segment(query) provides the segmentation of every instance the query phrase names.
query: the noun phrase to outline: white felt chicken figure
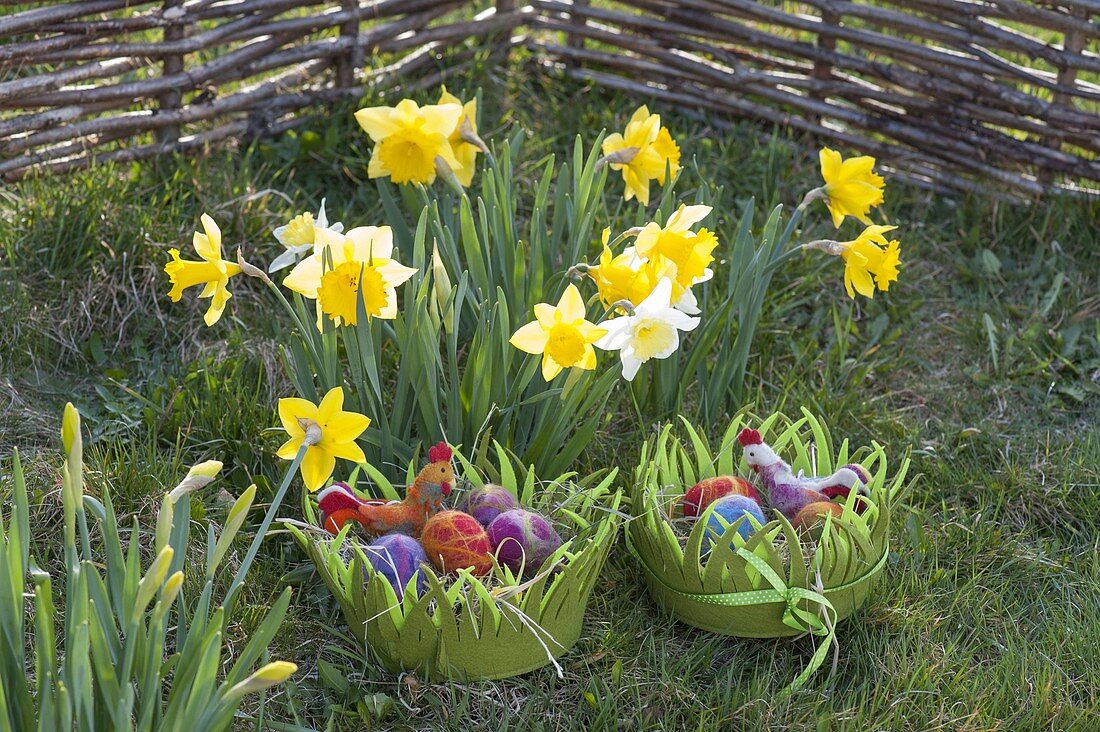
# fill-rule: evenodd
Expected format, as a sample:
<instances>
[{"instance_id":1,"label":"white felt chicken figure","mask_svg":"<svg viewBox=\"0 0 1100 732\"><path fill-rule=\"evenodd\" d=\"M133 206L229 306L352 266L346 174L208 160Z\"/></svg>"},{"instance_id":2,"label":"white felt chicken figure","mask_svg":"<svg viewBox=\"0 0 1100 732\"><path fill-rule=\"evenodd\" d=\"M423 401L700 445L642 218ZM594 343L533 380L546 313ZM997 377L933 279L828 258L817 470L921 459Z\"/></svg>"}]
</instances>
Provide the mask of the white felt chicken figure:
<instances>
[{"instance_id":1,"label":"white felt chicken figure","mask_svg":"<svg viewBox=\"0 0 1100 732\"><path fill-rule=\"evenodd\" d=\"M820 477L796 475L788 464L781 459L770 446L763 442L759 431L751 429L742 429L737 438L743 448L746 461L760 476L765 493L771 506L793 521L801 509L811 503L846 498L853 489L864 495L868 495L867 484L870 478L863 466L852 464L846 465L830 475Z\"/></svg>"}]
</instances>

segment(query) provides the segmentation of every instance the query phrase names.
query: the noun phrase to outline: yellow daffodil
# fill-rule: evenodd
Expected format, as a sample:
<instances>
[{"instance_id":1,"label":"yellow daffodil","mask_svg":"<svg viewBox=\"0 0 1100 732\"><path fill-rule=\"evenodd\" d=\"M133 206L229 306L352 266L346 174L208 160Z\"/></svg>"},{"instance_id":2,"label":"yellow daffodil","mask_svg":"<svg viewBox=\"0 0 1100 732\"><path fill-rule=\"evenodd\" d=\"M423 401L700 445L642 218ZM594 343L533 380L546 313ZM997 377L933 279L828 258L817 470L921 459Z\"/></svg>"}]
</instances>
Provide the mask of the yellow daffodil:
<instances>
[{"instance_id":1,"label":"yellow daffodil","mask_svg":"<svg viewBox=\"0 0 1100 732\"><path fill-rule=\"evenodd\" d=\"M576 286L569 284L556 306L545 303L537 303L534 308L536 320L519 328L509 340L512 345L524 352L542 356L542 376L548 383L565 368L575 367L587 370L593 370L597 363L595 351L592 344L604 336L608 331L586 320L585 304Z\"/></svg>"},{"instance_id":2,"label":"yellow daffodil","mask_svg":"<svg viewBox=\"0 0 1100 732\"><path fill-rule=\"evenodd\" d=\"M670 275L673 281L673 303L686 312L695 314L694 298L690 296L690 287L714 277L709 265L714 259L713 252L718 244L718 238L705 227L693 232L690 228L711 213L711 207L702 205L682 206L669 217L664 228L654 221L647 224L638 235L632 250L635 255L647 261L661 261L670 263L674 271Z\"/></svg>"},{"instance_id":3,"label":"yellow daffodil","mask_svg":"<svg viewBox=\"0 0 1100 732\"><path fill-rule=\"evenodd\" d=\"M356 325L358 300L361 294L368 317L391 319L397 316L396 287L407 281L417 271L393 259L392 231L389 226L353 228L344 235L328 229L317 228L313 254L297 264L283 282L286 287L308 298L318 300L319 320L322 313L329 316L336 324Z\"/></svg>"},{"instance_id":4,"label":"yellow daffodil","mask_svg":"<svg viewBox=\"0 0 1100 732\"><path fill-rule=\"evenodd\" d=\"M606 228L603 233L603 249L598 265L587 268L587 273L596 284L601 302L608 307L625 300L637 307L652 291L658 281L669 272L670 266L656 258L648 261L641 260L630 251L615 256L608 245L610 230Z\"/></svg>"},{"instance_id":5,"label":"yellow daffodil","mask_svg":"<svg viewBox=\"0 0 1100 732\"><path fill-rule=\"evenodd\" d=\"M440 105L455 104L462 106L462 114L457 125L448 138L457 165L452 168L456 178L463 187L467 187L471 184L476 165L476 155L482 151L478 146L467 141L463 135L465 124L468 128L467 135L477 136L477 102L475 98L464 104L456 97L443 88L439 102Z\"/></svg>"},{"instance_id":6,"label":"yellow daffodil","mask_svg":"<svg viewBox=\"0 0 1100 732\"><path fill-rule=\"evenodd\" d=\"M897 280L900 254L900 246L898 241L888 242L884 234L897 228L893 226L870 225L855 240L839 243L841 256L845 262L845 287L849 296L854 299L856 292L869 298L873 297L876 283L881 291L887 291L890 283Z\"/></svg>"},{"instance_id":7,"label":"yellow daffodil","mask_svg":"<svg viewBox=\"0 0 1100 732\"><path fill-rule=\"evenodd\" d=\"M369 178L389 177L396 184L417 183L431 183L436 179L437 158L454 170L461 168L453 152L450 138L458 126L463 113L462 105L451 103L419 107L415 101L405 98L395 107L375 107L360 109L354 117L375 143L368 167Z\"/></svg>"},{"instance_id":8,"label":"yellow daffodil","mask_svg":"<svg viewBox=\"0 0 1100 732\"><path fill-rule=\"evenodd\" d=\"M317 229L330 229L337 233L343 233L343 225L339 222L329 224L325 209L326 199L323 198L316 218L308 212L298 215L285 225L274 229L273 236L285 247L285 251L269 264L268 272L273 273L293 264L304 254L311 250L315 241L315 233Z\"/></svg>"},{"instance_id":9,"label":"yellow daffodil","mask_svg":"<svg viewBox=\"0 0 1100 732\"><path fill-rule=\"evenodd\" d=\"M343 411L344 394L342 387L335 387L326 394L318 406L303 398L284 398L279 400L278 411L283 427L289 438L277 451L278 457L288 460L295 458L304 441L308 446L300 467L301 475L308 490L315 491L321 488L334 470L337 457L359 463L365 462L364 452L355 441L370 424L370 419L362 414ZM321 435L312 434L307 441L307 434L314 425Z\"/></svg>"},{"instance_id":10,"label":"yellow daffodil","mask_svg":"<svg viewBox=\"0 0 1100 732\"><path fill-rule=\"evenodd\" d=\"M184 260L180 258L180 251L174 248L169 251L172 260L163 267L173 286L169 293L171 300L178 303L184 290L193 286L204 285L200 298L211 298L211 303L203 318L208 326L213 326L220 318L227 302L232 296L227 287L229 279L241 271L239 265L222 259L221 246L221 231L212 218L204 213L200 218L205 233L194 232L193 246L203 261Z\"/></svg>"},{"instance_id":11,"label":"yellow daffodil","mask_svg":"<svg viewBox=\"0 0 1100 732\"><path fill-rule=\"evenodd\" d=\"M875 158L868 156L860 156L843 160L840 153L826 147L821 150L819 156L822 176L825 182L824 190L828 207L835 227L839 228L845 216L852 216L867 226L872 222L868 216L870 209L883 203L885 180L873 172Z\"/></svg>"},{"instance_id":12,"label":"yellow daffodil","mask_svg":"<svg viewBox=\"0 0 1100 732\"><path fill-rule=\"evenodd\" d=\"M666 166L674 177L680 169L680 151L667 128L661 126L659 114L650 114L647 107L643 105L636 110L623 133L611 133L603 142L602 150L605 156L611 156L610 164L613 170L622 172L626 188L624 198L628 201L635 197L644 206L648 206L650 181L655 180L662 186L666 183Z\"/></svg>"}]
</instances>

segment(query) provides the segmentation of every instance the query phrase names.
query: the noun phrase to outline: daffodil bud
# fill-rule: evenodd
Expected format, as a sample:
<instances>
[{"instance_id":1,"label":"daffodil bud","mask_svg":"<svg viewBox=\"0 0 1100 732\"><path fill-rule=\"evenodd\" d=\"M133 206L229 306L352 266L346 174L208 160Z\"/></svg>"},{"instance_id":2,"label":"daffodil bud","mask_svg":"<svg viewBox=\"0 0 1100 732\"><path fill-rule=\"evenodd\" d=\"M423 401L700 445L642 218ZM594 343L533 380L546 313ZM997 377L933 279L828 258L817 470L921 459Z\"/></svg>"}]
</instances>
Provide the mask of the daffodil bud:
<instances>
[{"instance_id":1,"label":"daffodil bud","mask_svg":"<svg viewBox=\"0 0 1100 732\"><path fill-rule=\"evenodd\" d=\"M154 551L159 553L169 542L173 523L174 503L170 496L166 495L163 499L157 518L155 532Z\"/></svg>"},{"instance_id":2,"label":"daffodil bud","mask_svg":"<svg viewBox=\"0 0 1100 732\"><path fill-rule=\"evenodd\" d=\"M67 403L64 409L62 424L62 441L65 452L65 461L62 472L62 499L66 541L71 545L76 544L76 517L78 512L83 512L83 473L81 424L79 412L71 403Z\"/></svg>"},{"instance_id":3,"label":"daffodil bud","mask_svg":"<svg viewBox=\"0 0 1100 732\"><path fill-rule=\"evenodd\" d=\"M239 497L229 512L223 529L209 563L208 570L210 574L214 573L224 557L237 533L240 529L254 500L257 488L253 483Z\"/></svg>"},{"instance_id":4,"label":"daffodil bud","mask_svg":"<svg viewBox=\"0 0 1100 732\"><path fill-rule=\"evenodd\" d=\"M204 487L214 480L223 467L223 463L215 460L209 460L193 466L182 481L169 493L169 499L173 504L180 498Z\"/></svg>"},{"instance_id":5,"label":"daffodil bud","mask_svg":"<svg viewBox=\"0 0 1100 732\"><path fill-rule=\"evenodd\" d=\"M459 194L464 192L463 187L451 167L442 156L437 155L434 159L435 168L437 176L443 180Z\"/></svg>"},{"instance_id":6,"label":"daffodil bud","mask_svg":"<svg viewBox=\"0 0 1100 732\"><path fill-rule=\"evenodd\" d=\"M297 665L293 663L284 661L276 661L267 664L246 679L233 686L227 693L227 698L235 699L250 693L255 693L282 683L297 671Z\"/></svg>"},{"instance_id":7,"label":"daffodil bud","mask_svg":"<svg viewBox=\"0 0 1100 732\"><path fill-rule=\"evenodd\" d=\"M161 601L165 607L172 606L183 584L184 576L183 570L174 573L168 577L161 590Z\"/></svg>"},{"instance_id":8,"label":"daffodil bud","mask_svg":"<svg viewBox=\"0 0 1100 732\"><path fill-rule=\"evenodd\" d=\"M72 452L75 447L79 448L81 445L80 422L80 414L71 402L66 404L63 414L62 427L62 437L63 447L66 453Z\"/></svg>"},{"instance_id":9,"label":"daffodil bud","mask_svg":"<svg viewBox=\"0 0 1100 732\"><path fill-rule=\"evenodd\" d=\"M157 591L163 584L175 551L170 547L165 547L156 557L143 578L138 583L133 610L135 620L143 613Z\"/></svg>"},{"instance_id":10,"label":"daffodil bud","mask_svg":"<svg viewBox=\"0 0 1100 732\"><path fill-rule=\"evenodd\" d=\"M453 290L453 286L445 265L439 253L438 245L433 246L432 260L433 294L434 302L438 312L441 315L446 312Z\"/></svg>"}]
</instances>

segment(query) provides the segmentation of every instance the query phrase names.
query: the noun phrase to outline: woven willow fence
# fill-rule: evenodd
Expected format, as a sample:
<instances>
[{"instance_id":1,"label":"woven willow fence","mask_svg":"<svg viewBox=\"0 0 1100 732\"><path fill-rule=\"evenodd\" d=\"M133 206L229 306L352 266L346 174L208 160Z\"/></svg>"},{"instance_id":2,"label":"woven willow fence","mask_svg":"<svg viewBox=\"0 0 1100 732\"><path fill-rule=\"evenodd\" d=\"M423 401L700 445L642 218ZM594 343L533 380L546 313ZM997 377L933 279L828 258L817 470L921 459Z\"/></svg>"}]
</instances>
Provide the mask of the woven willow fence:
<instances>
[{"instance_id":1,"label":"woven willow fence","mask_svg":"<svg viewBox=\"0 0 1100 732\"><path fill-rule=\"evenodd\" d=\"M201 148L216 140L276 133L297 124L301 108L395 86L406 92L458 76L479 56L504 61L510 48L522 47L533 54L532 69L566 74L687 108L762 119L814 135L832 144L879 155L902 173L940 188L982 188L1028 195L1051 190L1090 191L1100 187L1100 0L805 0L534 0L518 7L515 0L387 0L187 0L12 3L0 2L0 176L10 181L32 170L65 171L98 160L126 161L174 150Z\"/></svg>"}]
</instances>

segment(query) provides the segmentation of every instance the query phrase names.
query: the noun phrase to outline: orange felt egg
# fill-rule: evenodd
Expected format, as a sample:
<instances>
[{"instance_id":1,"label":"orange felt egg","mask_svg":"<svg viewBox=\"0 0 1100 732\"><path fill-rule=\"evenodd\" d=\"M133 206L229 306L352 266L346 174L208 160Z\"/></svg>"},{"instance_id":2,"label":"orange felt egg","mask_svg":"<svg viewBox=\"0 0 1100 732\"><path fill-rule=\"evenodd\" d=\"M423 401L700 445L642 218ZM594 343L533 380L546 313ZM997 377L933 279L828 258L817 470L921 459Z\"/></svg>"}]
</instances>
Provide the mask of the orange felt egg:
<instances>
[{"instance_id":1,"label":"orange felt egg","mask_svg":"<svg viewBox=\"0 0 1100 732\"><path fill-rule=\"evenodd\" d=\"M792 526L799 531L809 533L813 535L815 531L819 533L826 515L832 515L837 518L843 514L843 505L829 501L818 501L806 505L799 511L792 522Z\"/></svg>"},{"instance_id":2,"label":"orange felt egg","mask_svg":"<svg viewBox=\"0 0 1100 732\"><path fill-rule=\"evenodd\" d=\"M487 574L492 569L492 547L486 531L474 517L458 510L446 510L431 516L425 524L420 540L429 559L441 571L445 573L467 568L477 575Z\"/></svg>"}]
</instances>

